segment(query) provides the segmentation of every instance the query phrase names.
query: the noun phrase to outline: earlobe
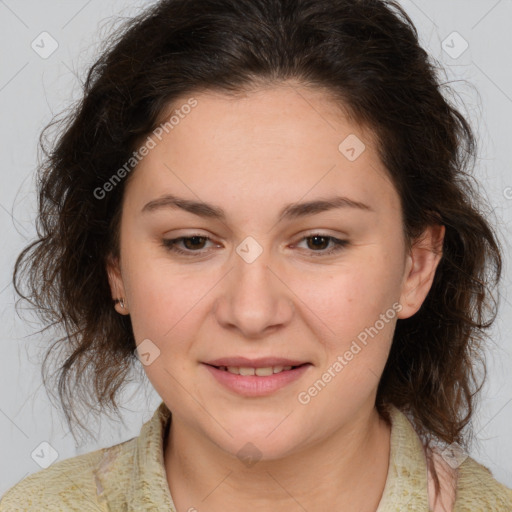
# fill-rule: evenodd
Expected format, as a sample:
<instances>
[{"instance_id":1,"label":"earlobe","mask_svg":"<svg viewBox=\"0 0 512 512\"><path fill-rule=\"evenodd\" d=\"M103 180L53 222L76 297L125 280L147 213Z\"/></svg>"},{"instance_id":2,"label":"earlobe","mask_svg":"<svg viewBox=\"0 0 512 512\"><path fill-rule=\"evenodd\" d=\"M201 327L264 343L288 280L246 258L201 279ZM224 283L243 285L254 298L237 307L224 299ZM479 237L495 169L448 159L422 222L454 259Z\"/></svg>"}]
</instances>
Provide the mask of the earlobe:
<instances>
[{"instance_id":1,"label":"earlobe","mask_svg":"<svg viewBox=\"0 0 512 512\"><path fill-rule=\"evenodd\" d=\"M106 267L113 303L115 308L118 313L125 315L129 314L125 290L120 268L119 260L110 255L107 259Z\"/></svg>"},{"instance_id":2,"label":"earlobe","mask_svg":"<svg viewBox=\"0 0 512 512\"><path fill-rule=\"evenodd\" d=\"M411 317L419 310L430 290L434 279L437 267L442 257L442 250L445 233L445 226L441 225L432 225L427 227L420 237L415 240L408 255L407 262L404 274L404 279L400 301L403 308L397 316L402 319Z\"/></svg>"}]
</instances>

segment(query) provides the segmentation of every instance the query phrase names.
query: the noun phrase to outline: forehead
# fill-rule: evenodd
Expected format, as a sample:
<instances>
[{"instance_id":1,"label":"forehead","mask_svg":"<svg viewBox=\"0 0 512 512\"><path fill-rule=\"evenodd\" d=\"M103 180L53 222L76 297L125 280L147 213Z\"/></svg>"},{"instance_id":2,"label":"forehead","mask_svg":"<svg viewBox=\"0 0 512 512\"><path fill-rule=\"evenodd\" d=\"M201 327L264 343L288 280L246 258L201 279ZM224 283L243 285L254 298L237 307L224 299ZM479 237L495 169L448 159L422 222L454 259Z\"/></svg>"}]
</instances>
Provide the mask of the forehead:
<instances>
[{"instance_id":1,"label":"forehead","mask_svg":"<svg viewBox=\"0 0 512 512\"><path fill-rule=\"evenodd\" d=\"M261 151L277 146L284 148L292 147L296 151L300 149L309 150L322 146L323 151L330 145L329 153L338 151L339 141L351 134L357 134L369 146L374 146L373 133L353 120L349 120L342 104L334 100L331 94L322 89L293 85L284 84L257 89L253 91L233 94L211 91L205 91L193 95L197 105L190 112L177 118L176 114L186 106L192 95L182 97L176 100L162 113L160 124L173 117L179 123L172 128L174 142L186 143L192 134L194 144L201 138L201 143L210 149L219 149L218 153L234 149L228 144L235 141L237 146L242 144L241 151L251 146L256 147ZM217 142L225 142L227 145L215 146ZM173 151L180 150L176 146Z\"/></svg>"},{"instance_id":2,"label":"forehead","mask_svg":"<svg viewBox=\"0 0 512 512\"><path fill-rule=\"evenodd\" d=\"M323 195L334 190L345 195L368 196L379 192L381 196L394 195L388 175L378 156L374 134L348 119L338 104L325 91L295 86L282 85L230 96L226 94L210 91L184 96L175 101L161 116L160 126L167 124L167 130L161 130L155 146L140 162L131 180L130 187L142 187L149 194L164 190L172 194L177 188L189 195L237 199L241 194L255 201L263 201L271 197L296 200L311 192ZM183 106L193 104L193 108Z\"/></svg>"}]
</instances>

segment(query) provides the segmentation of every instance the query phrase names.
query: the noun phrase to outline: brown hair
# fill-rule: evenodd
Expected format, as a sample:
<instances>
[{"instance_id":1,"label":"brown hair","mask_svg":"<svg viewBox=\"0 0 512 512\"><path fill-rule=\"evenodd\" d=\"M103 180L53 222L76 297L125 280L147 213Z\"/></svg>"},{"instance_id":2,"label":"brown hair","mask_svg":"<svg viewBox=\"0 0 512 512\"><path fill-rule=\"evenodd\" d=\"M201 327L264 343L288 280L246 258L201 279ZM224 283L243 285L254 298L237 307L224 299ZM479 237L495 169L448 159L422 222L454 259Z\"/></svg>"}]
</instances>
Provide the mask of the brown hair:
<instances>
[{"instance_id":1,"label":"brown hair","mask_svg":"<svg viewBox=\"0 0 512 512\"><path fill-rule=\"evenodd\" d=\"M125 179L100 199L94 192L129 160L141 139L153 130L162 113L176 98L204 90L215 90L234 95L242 91L287 80L329 91L349 115L377 135L379 153L402 200L404 231L409 244L431 223L446 225L443 253L432 287L421 309L411 318L398 321L389 358L378 388L377 405L382 413L390 402L411 416L422 436L465 445L467 439L463 432L471 417L475 395L480 388L476 362L483 362L484 331L495 319L497 306L492 293L501 273L500 250L496 235L482 213L483 201L473 184L471 173L475 162L475 138L466 119L441 93L450 89L437 78L439 67L419 45L417 30L403 9L396 2L379 0L163 0L130 21L112 36L106 49L88 72L83 97L63 122L60 134L39 168L39 196L38 237L17 259L13 278L17 292L37 307L44 322L64 328L64 335L47 350L42 373L48 375L48 355L59 352L65 357L57 372L59 397L71 429L73 420L83 427L76 409L82 403L88 411L102 411L111 406L118 413L116 398L136 360L130 318L114 312L105 265L109 255L118 256L118 227Z\"/></svg>"}]
</instances>

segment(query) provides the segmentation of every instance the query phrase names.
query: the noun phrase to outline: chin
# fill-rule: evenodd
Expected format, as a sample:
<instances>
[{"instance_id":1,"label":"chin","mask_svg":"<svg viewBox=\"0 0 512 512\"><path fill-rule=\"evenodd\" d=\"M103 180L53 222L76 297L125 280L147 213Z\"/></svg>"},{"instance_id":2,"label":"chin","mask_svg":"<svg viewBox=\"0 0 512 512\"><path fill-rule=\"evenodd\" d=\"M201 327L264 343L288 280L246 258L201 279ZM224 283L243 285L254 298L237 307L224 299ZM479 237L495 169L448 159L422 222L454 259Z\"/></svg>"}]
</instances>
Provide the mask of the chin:
<instances>
[{"instance_id":1,"label":"chin","mask_svg":"<svg viewBox=\"0 0 512 512\"><path fill-rule=\"evenodd\" d=\"M246 420L245 422L238 424L225 425L226 430L234 435L232 437L224 436L216 441L220 448L241 460L246 457L250 460L255 459L268 461L282 459L297 449L297 446L302 444L301 438L289 431L289 425L280 425L283 419L282 415L278 421L255 425L256 424L248 425Z\"/></svg>"},{"instance_id":2,"label":"chin","mask_svg":"<svg viewBox=\"0 0 512 512\"><path fill-rule=\"evenodd\" d=\"M283 439L271 442L263 436L263 439L255 439L238 437L234 440L230 440L229 445L220 447L225 451L238 460L244 465L249 468L258 463L276 461L284 458L292 453L298 447L289 439Z\"/></svg>"}]
</instances>

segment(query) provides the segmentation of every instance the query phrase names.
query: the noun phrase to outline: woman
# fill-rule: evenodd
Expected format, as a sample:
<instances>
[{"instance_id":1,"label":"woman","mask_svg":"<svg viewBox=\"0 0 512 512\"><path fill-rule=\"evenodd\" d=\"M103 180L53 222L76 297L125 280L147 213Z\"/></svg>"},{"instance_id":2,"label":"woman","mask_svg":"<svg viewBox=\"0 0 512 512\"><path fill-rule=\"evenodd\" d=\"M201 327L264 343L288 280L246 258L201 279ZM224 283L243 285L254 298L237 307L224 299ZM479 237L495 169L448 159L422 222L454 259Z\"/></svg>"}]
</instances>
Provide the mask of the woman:
<instances>
[{"instance_id":1,"label":"woman","mask_svg":"<svg viewBox=\"0 0 512 512\"><path fill-rule=\"evenodd\" d=\"M132 510L215 511L250 510L439 511L512 510L512 491L495 480L487 469L466 455L469 425L479 384L474 373L487 328L494 318L492 287L500 280L500 248L467 177L475 157L474 136L465 118L443 97L434 66L420 45L412 22L396 3L377 0L166 0L132 21L90 70L83 97L40 171L40 237L18 257L14 278L18 292L38 306L46 320L64 326L67 335L49 350L68 350L60 369L59 392L70 426L84 426L77 411L81 403L91 411L117 407L115 399L134 364L140 364L163 402L137 438L60 462L18 483L2 498L0 510Z\"/></svg>"}]
</instances>

